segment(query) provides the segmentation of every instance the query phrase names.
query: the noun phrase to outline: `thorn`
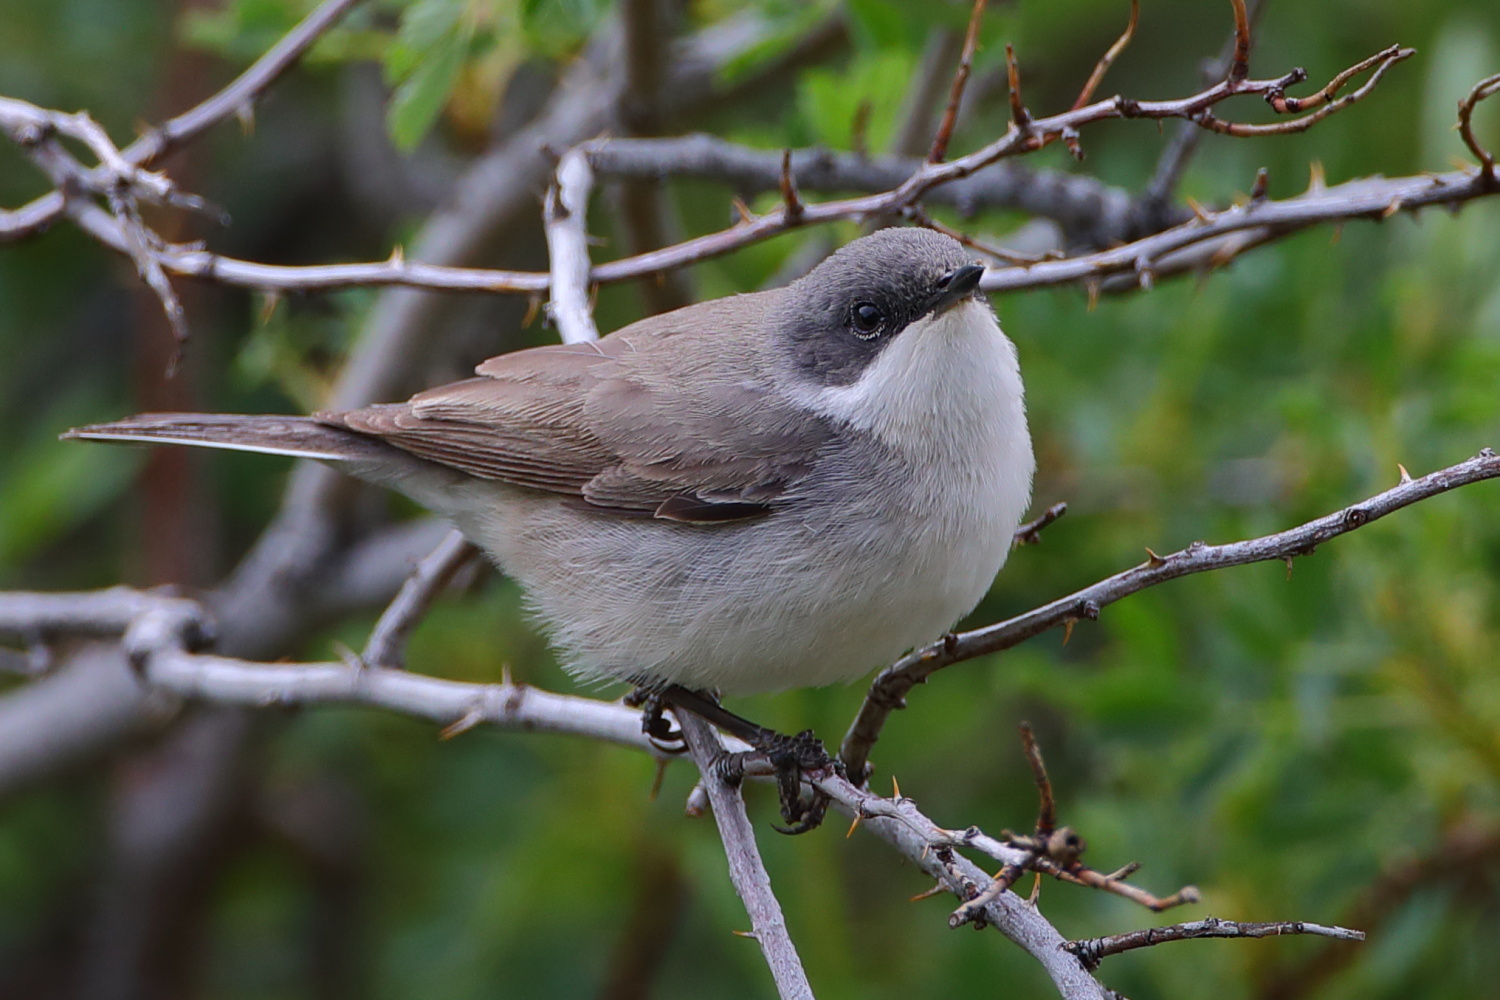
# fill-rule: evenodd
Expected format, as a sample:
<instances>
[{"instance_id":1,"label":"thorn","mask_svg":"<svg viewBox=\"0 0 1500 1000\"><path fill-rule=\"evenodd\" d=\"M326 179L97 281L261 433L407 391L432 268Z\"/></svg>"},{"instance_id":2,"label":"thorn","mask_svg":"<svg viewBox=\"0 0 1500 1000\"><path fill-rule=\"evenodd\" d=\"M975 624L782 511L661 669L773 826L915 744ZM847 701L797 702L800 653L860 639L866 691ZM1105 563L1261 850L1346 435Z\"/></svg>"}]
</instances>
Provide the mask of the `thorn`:
<instances>
[{"instance_id":1,"label":"thorn","mask_svg":"<svg viewBox=\"0 0 1500 1000\"><path fill-rule=\"evenodd\" d=\"M1330 246L1335 246L1340 242L1343 230L1343 223L1338 223L1333 226L1330 239Z\"/></svg>"},{"instance_id":2,"label":"thorn","mask_svg":"<svg viewBox=\"0 0 1500 1000\"><path fill-rule=\"evenodd\" d=\"M1387 205L1380 215L1380 219L1383 221L1398 213L1402 209L1403 205L1401 199L1397 198Z\"/></svg>"},{"instance_id":3,"label":"thorn","mask_svg":"<svg viewBox=\"0 0 1500 1000\"><path fill-rule=\"evenodd\" d=\"M732 207L736 214L738 220L738 224L749 224L755 222L755 216L743 200L739 196L734 196L731 200Z\"/></svg>"},{"instance_id":4,"label":"thorn","mask_svg":"<svg viewBox=\"0 0 1500 1000\"><path fill-rule=\"evenodd\" d=\"M1034 908L1038 905L1042 882L1041 872L1033 872L1034 880L1032 889L1028 897L1027 902Z\"/></svg>"},{"instance_id":5,"label":"thorn","mask_svg":"<svg viewBox=\"0 0 1500 1000\"><path fill-rule=\"evenodd\" d=\"M1250 194L1250 202L1255 203L1263 201L1268 195L1268 171L1264 166L1257 170Z\"/></svg>"},{"instance_id":6,"label":"thorn","mask_svg":"<svg viewBox=\"0 0 1500 1000\"><path fill-rule=\"evenodd\" d=\"M654 778L648 794L648 802L654 802L658 799L664 780L667 768L669 762L664 759L658 761Z\"/></svg>"},{"instance_id":7,"label":"thorn","mask_svg":"<svg viewBox=\"0 0 1500 1000\"><path fill-rule=\"evenodd\" d=\"M1087 311L1091 313L1096 310L1099 300L1102 287L1101 282L1095 279L1092 279L1085 282L1088 298Z\"/></svg>"},{"instance_id":8,"label":"thorn","mask_svg":"<svg viewBox=\"0 0 1500 1000\"><path fill-rule=\"evenodd\" d=\"M1165 565L1167 560L1157 554L1149 547L1144 547L1149 557L1148 566L1155 568Z\"/></svg>"},{"instance_id":9,"label":"thorn","mask_svg":"<svg viewBox=\"0 0 1500 1000\"><path fill-rule=\"evenodd\" d=\"M789 224L793 224L800 220L804 210L791 168L791 149L786 147L783 151L780 182L780 191L784 205L784 219Z\"/></svg>"},{"instance_id":10,"label":"thorn","mask_svg":"<svg viewBox=\"0 0 1500 1000\"><path fill-rule=\"evenodd\" d=\"M896 778L893 773L892 777L893 793L893 798L897 800L902 799L902 795Z\"/></svg>"},{"instance_id":11,"label":"thorn","mask_svg":"<svg viewBox=\"0 0 1500 1000\"><path fill-rule=\"evenodd\" d=\"M501 679L500 683L506 686L513 686L514 682L509 663L502 663L501 668Z\"/></svg>"},{"instance_id":12,"label":"thorn","mask_svg":"<svg viewBox=\"0 0 1500 1000\"><path fill-rule=\"evenodd\" d=\"M390 264L398 269L404 265L404 249L400 243L393 245L391 253L388 260Z\"/></svg>"},{"instance_id":13,"label":"thorn","mask_svg":"<svg viewBox=\"0 0 1500 1000\"><path fill-rule=\"evenodd\" d=\"M909 897L909 902L916 902L924 900L940 894L947 890L941 881L938 881L933 887Z\"/></svg>"},{"instance_id":14,"label":"thorn","mask_svg":"<svg viewBox=\"0 0 1500 1000\"><path fill-rule=\"evenodd\" d=\"M1207 224L1212 222L1211 214L1195 199L1189 196L1184 199L1199 222Z\"/></svg>"},{"instance_id":15,"label":"thorn","mask_svg":"<svg viewBox=\"0 0 1500 1000\"><path fill-rule=\"evenodd\" d=\"M733 930L731 933L739 937L758 940L758 933L751 931Z\"/></svg>"},{"instance_id":16,"label":"thorn","mask_svg":"<svg viewBox=\"0 0 1500 1000\"><path fill-rule=\"evenodd\" d=\"M1406 484L1412 482L1412 478L1406 468L1401 463L1397 463L1400 476L1399 481L1402 484Z\"/></svg>"},{"instance_id":17,"label":"thorn","mask_svg":"<svg viewBox=\"0 0 1500 1000\"><path fill-rule=\"evenodd\" d=\"M471 709L454 722L442 729L439 734L439 740L448 741L474 728L484 720L484 714L477 709Z\"/></svg>"},{"instance_id":18,"label":"thorn","mask_svg":"<svg viewBox=\"0 0 1500 1000\"><path fill-rule=\"evenodd\" d=\"M857 812L846 833L846 839L850 839L864 818L862 812Z\"/></svg>"},{"instance_id":19,"label":"thorn","mask_svg":"<svg viewBox=\"0 0 1500 1000\"><path fill-rule=\"evenodd\" d=\"M1064 625L1065 631L1062 645L1065 646L1069 643L1075 625L1078 619L1074 617L1071 617L1066 620Z\"/></svg>"},{"instance_id":20,"label":"thorn","mask_svg":"<svg viewBox=\"0 0 1500 1000\"><path fill-rule=\"evenodd\" d=\"M539 294L533 293L528 296L527 310L523 318L522 327L529 327L535 319L541 310L543 303L543 299Z\"/></svg>"},{"instance_id":21,"label":"thorn","mask_svg":"<svg viewBox=\"0 0 1500 1000\"><path fill-rule=\"evenodd\" d=\"M258 323L263 326L269 323L282 303L283 297L279 291L272 291L262 294L258 318Z\"/></svg>"},{"instance_id":22,"label":"thorn","mask_svg":"<svg viewBox=\"0 0 1500 1000\"><path fill-rule=\"evenodd\" d=\"M1283 559L1286 569L1286 576L1287 582L1291 580L1293 571L1294 561L1292 555L1285 555Z\"/></svg>"},{"instance_id":23,"label":"thorn","mask_svg":"<svg viewBox=\"0 0 1500 1000\"><path fill-rule=\"evenodd\" d=\"M1309 167L1309 178L1308 193L1321 193L1326 191L1326 173L1321 161L1313 160Z\"/></svg>"}]
</instances>

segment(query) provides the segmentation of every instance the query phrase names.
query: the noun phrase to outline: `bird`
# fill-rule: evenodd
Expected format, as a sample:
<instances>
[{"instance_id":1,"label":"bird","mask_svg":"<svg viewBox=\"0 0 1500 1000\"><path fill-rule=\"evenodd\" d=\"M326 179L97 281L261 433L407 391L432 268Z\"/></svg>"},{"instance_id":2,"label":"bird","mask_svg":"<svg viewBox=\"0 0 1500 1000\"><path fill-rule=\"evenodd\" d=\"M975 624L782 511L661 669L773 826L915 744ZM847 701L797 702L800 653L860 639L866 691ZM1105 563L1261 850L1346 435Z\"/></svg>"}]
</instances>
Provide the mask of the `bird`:
<instances>
[{"instance_id":1,"label":"bird","mask_svg":"<svg viewBox=\"0 0 1500 1000\"><path fill-rule=\"evenodd\" d=\"M475 377L425 390L406 401L305 415L151 414L69 430L67 439L207 446L313 459L403 494L448 519L516 581L566 669L584 680L623 680L648 693L669 689L735 695L848 682L945 633L983 597L1004 563L1030 499L1034 462L1017 353L978 286L983 270L955 239L929 229L895 227L854 239L787 286L709 300L637 321L593 342L539 346L493 357L476 366Z\"/></svg>"}]
</instances>

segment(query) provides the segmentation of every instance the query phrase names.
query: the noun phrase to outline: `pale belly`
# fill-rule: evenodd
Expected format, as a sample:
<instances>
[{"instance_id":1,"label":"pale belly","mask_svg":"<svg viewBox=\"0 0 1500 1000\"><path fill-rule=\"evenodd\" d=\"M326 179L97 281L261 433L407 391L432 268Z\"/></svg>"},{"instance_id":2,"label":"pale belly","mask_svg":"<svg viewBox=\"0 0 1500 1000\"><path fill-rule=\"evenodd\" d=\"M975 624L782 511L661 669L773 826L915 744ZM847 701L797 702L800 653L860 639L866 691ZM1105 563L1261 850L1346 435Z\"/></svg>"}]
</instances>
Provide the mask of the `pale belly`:
<instances>
[{"instance_id":1,"label":"pale belly","mask_svg":"<svg viewBox=\"0 0 1500 1000\"><path fill-rule=\"evenodd\" d=\"M459 526L497 556L503 569L518 579L567 668L579 676L653 684L674 683L738 694L850 681L894 660L906 650L938 638L982 598L1009 551L1011 534L1024 509L1026 491L998 489L982 476L960 489L942 488L941 499L890 490L839 504L780 511L768 518L734 525L697 526L592 513L545 498L486 483L508 494L503 502L485 505L494 515Z\"/></svg>"}]
</instances>

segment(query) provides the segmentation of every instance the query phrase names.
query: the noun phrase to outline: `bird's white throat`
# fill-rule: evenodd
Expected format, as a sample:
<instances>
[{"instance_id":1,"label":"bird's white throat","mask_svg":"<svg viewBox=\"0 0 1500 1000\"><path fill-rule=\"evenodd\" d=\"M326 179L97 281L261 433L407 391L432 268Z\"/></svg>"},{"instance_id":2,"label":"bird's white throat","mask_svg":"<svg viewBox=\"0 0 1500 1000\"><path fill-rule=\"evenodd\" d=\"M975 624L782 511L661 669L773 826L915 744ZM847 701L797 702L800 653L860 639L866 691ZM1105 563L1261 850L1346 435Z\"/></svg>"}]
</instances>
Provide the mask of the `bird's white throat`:
<instances>
[{"instance_id":1,"label":"bird's white throat","mask_svg":"<svg viewBox=\"0 0 1500 1000\"><path fill-rule=\"evenodd\" d=\"M806 402L814 410L874 434L887 445L910 456L936 459L954 454L983 455L1003 451L1013 460L1023 459L1011 446L1024 441L1024 478L1029 488L1032 464L1015 346L1004 336L988 303L975 299L917 321L898 334L853 384L817 389Z\"/></svg>"}]
</instances>

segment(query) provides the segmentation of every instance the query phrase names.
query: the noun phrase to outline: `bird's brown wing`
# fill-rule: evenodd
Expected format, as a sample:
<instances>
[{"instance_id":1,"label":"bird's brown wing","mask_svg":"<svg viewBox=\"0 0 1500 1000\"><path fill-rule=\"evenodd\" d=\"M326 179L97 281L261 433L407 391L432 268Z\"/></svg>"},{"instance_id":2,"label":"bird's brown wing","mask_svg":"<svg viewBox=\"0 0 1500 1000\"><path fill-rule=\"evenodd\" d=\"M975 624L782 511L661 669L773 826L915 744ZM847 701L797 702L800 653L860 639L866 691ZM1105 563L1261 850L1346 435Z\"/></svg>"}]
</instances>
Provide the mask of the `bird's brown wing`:
<instances>
[{"instance_id":1,"label":"bird's brown wing","mask_svg":"<svg viewBox=\"0 0 1500 1000\"><path fill-rule=\"evenodd\" d=\"M429 390L404 403L319 415L318 419L372 435L415 455L479 477L579 498L598 510L703 523L729 521L762 515L811 469L830 432L827 424L771 393L756 354L764 296L742 296L734 300L717 300L643 321L592 344L547 346L500 356L479 365L476 378Z\"/></svg>"}]
</instances>

